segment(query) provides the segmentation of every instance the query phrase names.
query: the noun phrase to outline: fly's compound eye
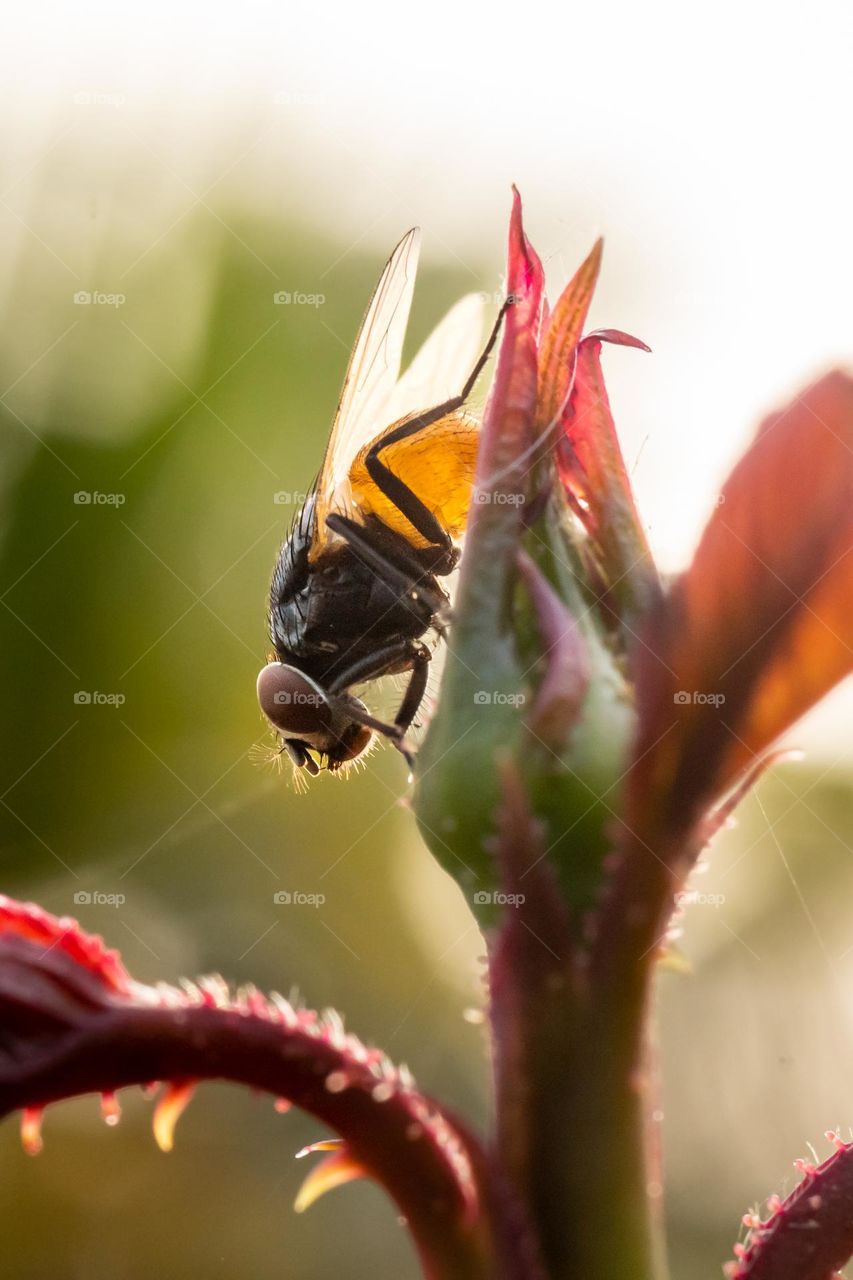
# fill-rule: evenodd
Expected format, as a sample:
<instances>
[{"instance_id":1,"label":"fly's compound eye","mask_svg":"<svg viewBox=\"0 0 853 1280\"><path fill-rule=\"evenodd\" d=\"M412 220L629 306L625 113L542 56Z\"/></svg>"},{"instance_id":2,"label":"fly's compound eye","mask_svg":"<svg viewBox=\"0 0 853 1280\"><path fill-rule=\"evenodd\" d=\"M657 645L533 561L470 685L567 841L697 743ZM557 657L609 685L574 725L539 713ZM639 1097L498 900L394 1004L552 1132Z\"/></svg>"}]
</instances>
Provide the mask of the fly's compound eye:
<instances>
[{"instance_id":1,"label":"fly's compound eye","mask_svg":"<svg viewBox=\"0 0 853 1280\"><path fill-rule=\"evenodd\" d=\"M272 661L262 669L257 679L257 696L262 713L283 736L308 739L329 729L334 718L333 712L321 687L294 667Z\"/></svg>"}]
</instances>

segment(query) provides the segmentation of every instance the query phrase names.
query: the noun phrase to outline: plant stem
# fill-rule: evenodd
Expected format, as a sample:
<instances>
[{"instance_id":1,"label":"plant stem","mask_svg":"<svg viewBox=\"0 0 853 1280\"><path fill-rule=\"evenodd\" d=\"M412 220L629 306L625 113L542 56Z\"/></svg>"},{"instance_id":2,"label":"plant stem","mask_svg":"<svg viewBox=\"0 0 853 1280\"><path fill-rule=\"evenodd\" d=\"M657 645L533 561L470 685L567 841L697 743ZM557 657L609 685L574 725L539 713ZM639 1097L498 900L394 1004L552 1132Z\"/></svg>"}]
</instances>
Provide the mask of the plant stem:
<instances>
[{"instance_id":1,"label":"plant stem","mask_svg":"<svg viewBox=\"0 0 853 1280\"><path fill-rule=\"evenodd\" d=\"M627 982L613 982L614 971L591 971L559 891L555 871L542 855L542 832L531 818L520 773L507 761L500 767L505 799L499 818L501 867L505 886L519 904L509 908L491 946L491 1013L494 1026L499 1159L535 1221L548 1277L558 1280L663 1280L665 1269L659 1209L661 1182L651 1117L655 1099L649 992L653 966L648 957L632 968Z\"/></svg>"}]
</instances>

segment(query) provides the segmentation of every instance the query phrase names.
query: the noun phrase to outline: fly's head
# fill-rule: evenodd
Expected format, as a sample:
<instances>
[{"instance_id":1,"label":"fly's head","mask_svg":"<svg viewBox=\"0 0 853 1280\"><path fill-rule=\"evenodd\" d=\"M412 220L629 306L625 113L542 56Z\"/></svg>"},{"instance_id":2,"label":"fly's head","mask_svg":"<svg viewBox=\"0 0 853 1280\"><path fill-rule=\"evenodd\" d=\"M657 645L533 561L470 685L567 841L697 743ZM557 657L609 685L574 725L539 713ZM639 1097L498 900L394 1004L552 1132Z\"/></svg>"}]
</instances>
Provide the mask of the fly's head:
<instances>
[{"instance_id":1,"label":"fly's head","mask_svg":"<svg viewBox=\"0 0 853 1280\"><path fill-rule=\"evenodd\" d=\"M317 682L295 667L278 661L271 661L260 671L257 683L258 700L262 712L278 736L283 750L287 752L295 767L316 775L322 766L333 772L354 760L364 752L374 738L371 730L352 717L352 712L367 711L363 703L350 695L330 697Z\"/></svg>"}]
</instances>

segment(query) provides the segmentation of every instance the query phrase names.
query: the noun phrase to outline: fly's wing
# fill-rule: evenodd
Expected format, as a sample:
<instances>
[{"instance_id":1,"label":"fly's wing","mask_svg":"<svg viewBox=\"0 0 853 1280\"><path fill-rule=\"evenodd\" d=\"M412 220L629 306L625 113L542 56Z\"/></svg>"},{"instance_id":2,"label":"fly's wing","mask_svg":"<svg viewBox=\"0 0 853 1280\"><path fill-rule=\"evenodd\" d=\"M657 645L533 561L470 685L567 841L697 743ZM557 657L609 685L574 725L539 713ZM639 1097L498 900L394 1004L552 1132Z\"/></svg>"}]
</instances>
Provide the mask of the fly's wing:
<instances>
[{"instance_id":1,"label":"fly's wing","mask_svg":"<svg viewBox=\"0 0 853 1280\"><path fill-rule=\"evenodd\" d=\"M388 427L412 413L429 409L460 393L481 352L485 319L485 302L480 294L470 294L459 300L446 314L423 344L394 389L387 406L387 420L382 427Z\"/></svg>"},{"instance_id":2,"label":"fly's wing","mask_svg":"<svg viewBox=\"0 0 853 1280\"><path fill-rule=\"evenodd\" d=\"M350 496L354 510L364 517L373 514L417 547L429 545L426 539L417 531L397 504L374 484L367 469L366 456L369 450L408 418L439 406L460 394L481 353L485 306L481 295L474 294L459 300L432 332L396 386L386 406L387 427L364 444L349 470ZM391 471L427 505L451 537L458 538L465 529L479 441L477 420L458 411L446 414L430 426L386 448L382 458Z\"/></svg>"},{"instance_id":3,"label":"fly's wing","mask_svg":"<svg viewBox=\"0 0 853 1280\"><path fill-rule=\"evenodd\" d=\"M325 525L329 512L348 508L348 474L352 463L362 446L389 423L386 407L399 375L402 351L413 293L420 246L420 230L413 227L401 240L388 260L365 315L349 363L332 431L317 484L316 519L314 549L318 549L332 536Z\"/></svg>"}]
</instances>

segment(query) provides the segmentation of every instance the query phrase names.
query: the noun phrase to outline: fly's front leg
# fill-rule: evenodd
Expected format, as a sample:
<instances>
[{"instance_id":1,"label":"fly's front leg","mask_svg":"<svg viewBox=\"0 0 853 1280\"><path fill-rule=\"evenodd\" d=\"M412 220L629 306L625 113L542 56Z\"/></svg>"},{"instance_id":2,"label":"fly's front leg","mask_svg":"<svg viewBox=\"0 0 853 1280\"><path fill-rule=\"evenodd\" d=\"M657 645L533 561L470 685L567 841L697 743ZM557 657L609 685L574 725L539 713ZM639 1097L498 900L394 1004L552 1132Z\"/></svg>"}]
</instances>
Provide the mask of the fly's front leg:
<instances>
[{"instance_id":1,"label":"fly's front leg","mask_svg":"<svg viewBox=\"0 0 853 1280\"><path fill-rule=\"evenodd\" d=\"M389 724L376 718L346 695L346 691L353 686L379 678L415 656L415 648L420 649L424 646L413 646L409 640L400 640L381 647L371 654L345 668L329 683L327 692L330 702L334 702L345 715L388 738L403 751L401 743L406 727L399 723L399 715L394 724Z\"/></svg>"},{"instance_id":2,"label":"fly's front leg","mask_svg":"<svg viewBox=\"0 0 853 1280\"><path fill-rule=\"evenodd\" d=\"M416 645L412 653L412 672L402 701L395 717L394 725L400 736L391 738L392 743L403 755L410 769L414 767L415 754L405 741L405 736L410 728L421 705L426 690L431 654L425 645Z\"/></svg>"},{"instance_id":3,"label":"fly's front leg","mask_svg":"<svg viewBox=\"0 0 853 1280\"><path fill-rule=\"evenodd\" d=\"M418 645L413 655L412 673L402 702L394 719L403 736L408 732L421 705L426 689L431 654L425 645Z\"/></svg>"},{"instance_id":4,"label":"fly's front leg","mask_svg":"<svg viewBox=\"0 0 853 1280\"><path fill-rule=\"evenodd\" d=\"M383 735L399 750L411 768L415 757L403 740L422 702L426 687L431 653L425 645L405 642L397 645L390 645L342 672L330 686L328 691L330 700L338 700L340 707L348 717ZM393 724L387 724L343 697L345 688L380 677L396 662L406 660L411 663L411 673L407 687Z\"/></svg>"}]
</instances>

